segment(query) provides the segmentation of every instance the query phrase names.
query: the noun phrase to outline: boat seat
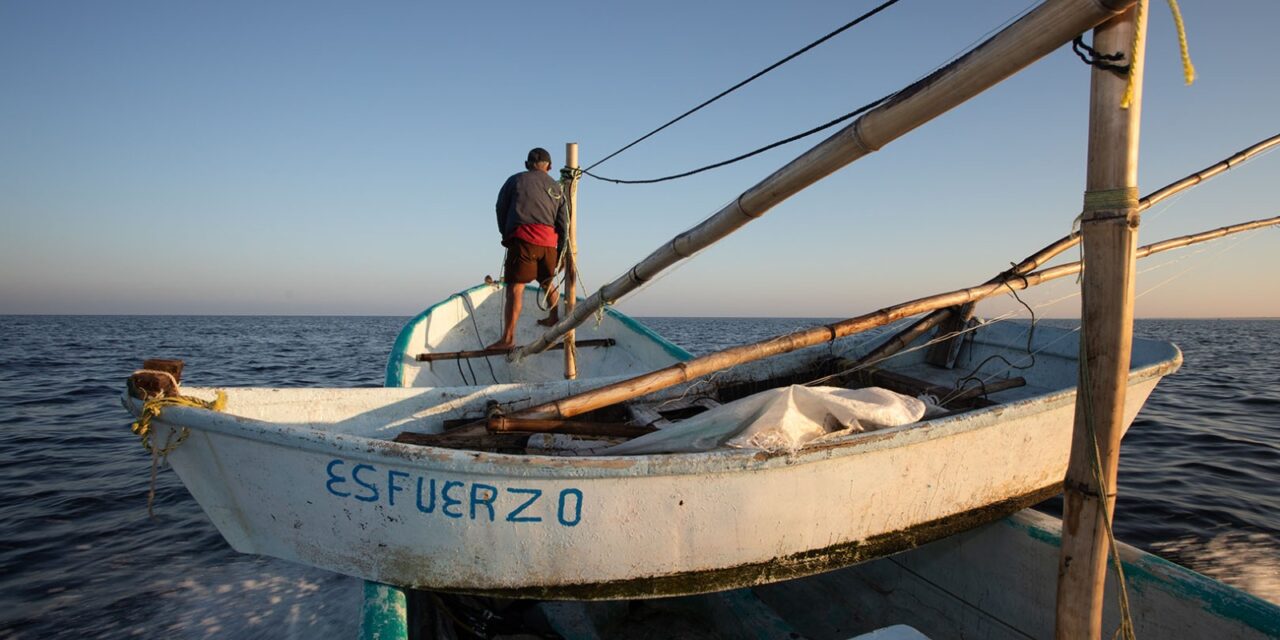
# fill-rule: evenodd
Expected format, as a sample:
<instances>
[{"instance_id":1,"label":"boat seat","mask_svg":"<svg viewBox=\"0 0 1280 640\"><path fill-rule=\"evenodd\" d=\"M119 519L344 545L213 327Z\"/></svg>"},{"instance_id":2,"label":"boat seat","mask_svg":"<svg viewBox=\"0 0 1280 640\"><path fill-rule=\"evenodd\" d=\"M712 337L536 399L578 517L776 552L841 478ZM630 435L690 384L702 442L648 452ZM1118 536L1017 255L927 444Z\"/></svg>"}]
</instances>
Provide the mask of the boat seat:
<instances>
[{"instance_id":1,"label":"boat seat","mask_svg":"<svg viewBox=\"0 0 1280 640\"><path fill-rule=\"evenodd\" d=\"M660 429L670 425L672 418L683 419L710 409L720 406L720 402L706 395L659 402L631 403L624 405L632 424L638 426L648 426Z\"/></svg>"}]
</instances>

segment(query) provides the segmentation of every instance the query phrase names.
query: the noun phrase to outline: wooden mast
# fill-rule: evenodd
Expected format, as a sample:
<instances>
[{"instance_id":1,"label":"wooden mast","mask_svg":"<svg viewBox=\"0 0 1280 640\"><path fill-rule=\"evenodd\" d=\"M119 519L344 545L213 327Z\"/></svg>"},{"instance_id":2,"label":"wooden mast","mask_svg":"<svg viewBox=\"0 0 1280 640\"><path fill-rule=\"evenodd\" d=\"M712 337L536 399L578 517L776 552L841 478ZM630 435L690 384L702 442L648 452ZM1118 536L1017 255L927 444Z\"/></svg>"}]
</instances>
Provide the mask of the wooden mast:
<instances>
[{"instance_id":1,"label":"wooden mast","mask_svg":"<svg viewBox=\"0 0 1280 640\"><path fill-rule=\"evenodd\" d=\"M564 283L564 313L566 317L573 313L576 303L577 271L576 267L577 251L577 235L576 231L578 178L577 171L579 167L578 152L578 143L566 143L566 165L570 171L569 181L565 194L569 214L564 263L565 274ZM564 333L564 379L576 379L577 370L574 329L570 328Z\"/></svg>"},{"instance_id":2,"label":"wooden mast","mask_svg":"<svg viewBox=\"0 0 1280 640\"><path fill-rule=\"evenodd\" d=\"M729 235L796 193L845 166L865 156L1002 81L1080 34L1132 5L1134 0L1048 0L968 53L893 96L741 194L729 204L693 228L683 232L599 290L537 340L512 352L511 361L546 350L570 329L587 320L601 306L612 303L675 264Z\"/></svg>"},{"instance_id":3,"label":"wooden mast","mask_svg":"<svg viewBox=\"0 0 1280 640\"><path fill-rule=\"evenodd\" d=\"M1082 288L1082 323L1075 428L1066 479L1055 632L1058 640L1100 639L1110 522L1114 507L1120 441L1123 431L1127 375L1130 368L1138 219L1137 172L1144 50L1145 13L1135 7L1094 29L1093 47L1101 52L1125 52L1125 59L1132 68L1130 76L1098 68L1092 69L1086 189L1081 224L1085 261ZM1121 101L1131 81L1131 102L1125 109Z\"/></svg>"}]
</instances>

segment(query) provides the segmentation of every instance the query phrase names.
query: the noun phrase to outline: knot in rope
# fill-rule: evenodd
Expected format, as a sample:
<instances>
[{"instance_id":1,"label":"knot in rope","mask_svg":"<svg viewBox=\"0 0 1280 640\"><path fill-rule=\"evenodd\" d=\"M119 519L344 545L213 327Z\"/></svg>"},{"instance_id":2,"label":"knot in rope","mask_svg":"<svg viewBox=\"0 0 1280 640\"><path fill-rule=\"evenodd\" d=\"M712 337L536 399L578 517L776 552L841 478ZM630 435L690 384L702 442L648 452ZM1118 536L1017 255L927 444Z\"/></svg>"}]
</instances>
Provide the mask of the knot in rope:
<instances>
[{"instance_id":1,"label":"knot in rope","mask_svg":"<svg viewBox=\"0 0 1280 640\"><path fill-rule=\"evenodd\" d=\"M140 437L142 446L149 452L165 456L185 440L189 432L188 428L183 428L176 442L171 445L167 443L163 450L156 450L151 441L152 432L151 425L152 420L159 417L165 407L180 406L205 409L215 411L224 411L227 401L227 395L223 390L217 390L215 400L207 401L189 396L183 396L155 397L146 399L136 421L131 424L131 431Z\"/></svg>"},{"instance_id":2,"label":"knot in rope","mask_svg":"<svg viewBox=\"0 0 1280 640\"><path fill-rule=\"evenodd\" d=\"M564 184L570 184L574 181L578 180L584 172L582 169L578 168L565 166L560 169L560 181Z\"/></svg>"},{"instance_id":3,"label":"knot in rope","mask_svg":"<svg viewBox=\"0 0 1280 640\"><path fill-rule=\"evenodd\" d=\"M1113 63L1124 59L1124 54L1119 52L1112 54L1103 54L1083 42L1083 35L1076 37L1072 42L1072 47L1077 56L1088 65L1104 70L1113 71L1122 74L1127 74L1130 70L1130 65L1118 65Z\"/></svg>"},{"instance_id":4,"label":"knot in rope","mask_svg":"<svg viewBox=\"0 0 1280 640\"><path fill-rule=\"evenodd\" d=\"M1077 36L1073 41L1073 50L1085 63L1100 69L1113 71L1127 76L1127 82L1120 105L1123 110L1132 106L1135 97L1137 76L1140 65L1138 55L1146 35L1143 18L1147 8L1148 0L1138 0L1136 8L1134 37L1129 50L1130 65L1117 65L1112 63L1124 59L1125 53L1103 54L1083 43L1083 36ZM1173 19L1177 36L1185 83L1188 87L1195 81L1195 70L1189 55L1185 24L1176 0L1167 0Z\"/></svg>"}]
</instances>

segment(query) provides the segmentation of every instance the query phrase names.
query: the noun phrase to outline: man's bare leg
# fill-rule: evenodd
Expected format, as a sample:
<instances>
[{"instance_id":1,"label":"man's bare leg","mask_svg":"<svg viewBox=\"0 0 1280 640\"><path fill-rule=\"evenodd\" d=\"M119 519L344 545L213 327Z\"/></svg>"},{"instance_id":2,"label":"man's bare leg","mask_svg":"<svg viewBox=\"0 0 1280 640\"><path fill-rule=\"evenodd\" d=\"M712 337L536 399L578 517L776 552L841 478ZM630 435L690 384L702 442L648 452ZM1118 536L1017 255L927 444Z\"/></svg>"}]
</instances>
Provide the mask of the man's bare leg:
<instances>
[{"instance_id":1,"label":"man's bare leg","mask_svg":"<svg viewBox=\"0 0 1280 640\"><path fill-rule=\"evenodd\" d=\"M559 293L557 288L552 284L548 294L550 302L550 312L546 318L538 320L537 324L548 327L552 326L558 323L559 319Z\"/></svg>"},{"instance_id":2,"label":"man's bare leg","mask_svg":"<svg viewBox=\"0 0 1280 640\"><path fill-rule=\"evenodd\" d=\"M515 347L515 334L517 321L522 310L523 292L526 284L520 283L507 283L503 317L503 334L500 340L489 345L485 349L510 349Z\"/></svg>"}]
</instances>

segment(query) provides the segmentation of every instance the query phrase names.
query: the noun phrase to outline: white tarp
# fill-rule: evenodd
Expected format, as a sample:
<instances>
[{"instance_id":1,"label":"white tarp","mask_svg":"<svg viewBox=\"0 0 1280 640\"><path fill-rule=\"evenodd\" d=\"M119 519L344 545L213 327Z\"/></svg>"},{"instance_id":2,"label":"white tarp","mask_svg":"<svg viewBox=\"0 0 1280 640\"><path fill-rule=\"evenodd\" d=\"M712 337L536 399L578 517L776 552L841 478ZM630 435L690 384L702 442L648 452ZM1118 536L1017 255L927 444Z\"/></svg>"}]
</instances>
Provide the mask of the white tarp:
<instances>
[{"instance_id":1,"label":"white tarp","mask_svg":"<svg viewBox=\"0 0 1280 640\"><path fill-rule=\"evenodd\" d=\"M925 404L920 400L880 388L811 387L794 385L758 393L712 409L661 430L600 451L601 455L619 455L708 451L723 446L760 449L768 451L792 451L817 438L901 425L918 421L925 413Z\"/></svg>"}]
</instances>

